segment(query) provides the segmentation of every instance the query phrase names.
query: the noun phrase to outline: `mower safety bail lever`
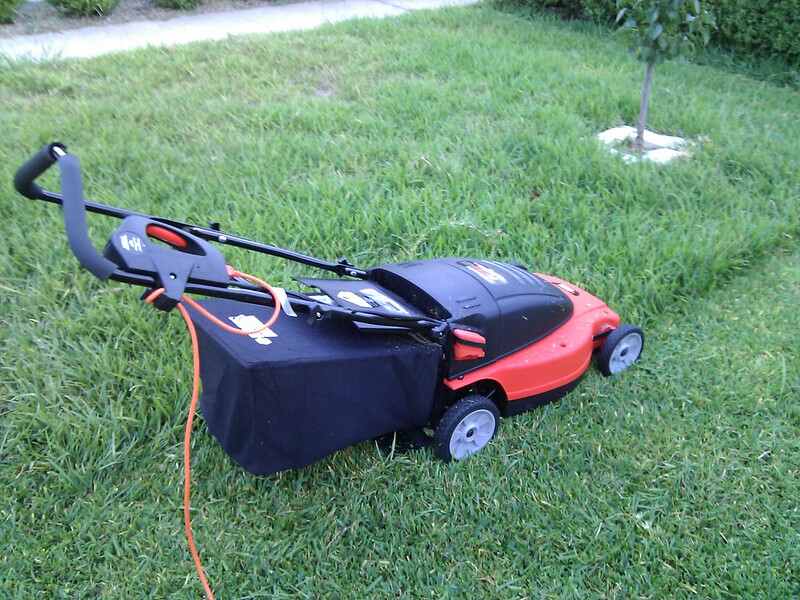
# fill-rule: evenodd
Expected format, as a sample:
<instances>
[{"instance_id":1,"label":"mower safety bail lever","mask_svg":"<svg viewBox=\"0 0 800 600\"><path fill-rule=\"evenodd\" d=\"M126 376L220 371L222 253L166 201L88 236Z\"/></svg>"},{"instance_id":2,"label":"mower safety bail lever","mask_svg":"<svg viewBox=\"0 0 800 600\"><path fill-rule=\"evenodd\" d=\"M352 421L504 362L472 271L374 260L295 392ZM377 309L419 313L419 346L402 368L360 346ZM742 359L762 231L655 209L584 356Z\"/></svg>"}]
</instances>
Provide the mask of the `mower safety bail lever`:
<instances>
[{"instance_id":1,"label":"mower safety bail lever","mask_svg":"<svg viewBox=\"0 0 800 600\"><path fill-rule=\"evenodd\" d=\"M62 203L64 226L70 248L81 265L101 280L105 280L117 269L117 265L99 254L88 236L88 227L86 221L86 209L79 161L77 157L66 152L66 147L59 143L53 143L45 146L18 170L14 179L15 188L23 195L31 199L44 199L44 191L34 181L55 163L59 166L62 194Z\"/></svg>"}]
</instances>

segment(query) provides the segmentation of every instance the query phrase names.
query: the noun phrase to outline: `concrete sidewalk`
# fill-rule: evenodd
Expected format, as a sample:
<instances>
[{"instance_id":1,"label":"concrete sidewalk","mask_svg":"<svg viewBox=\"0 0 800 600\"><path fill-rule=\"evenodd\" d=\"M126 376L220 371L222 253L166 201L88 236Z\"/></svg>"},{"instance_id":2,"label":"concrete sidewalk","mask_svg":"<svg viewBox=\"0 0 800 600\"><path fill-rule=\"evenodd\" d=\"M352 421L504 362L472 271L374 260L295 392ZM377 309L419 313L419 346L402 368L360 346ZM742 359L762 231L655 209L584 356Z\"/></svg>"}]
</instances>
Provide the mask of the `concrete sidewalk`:
<instances>
[{"instance_id":1,"label":"concrete sidewalk","mask_svg":"<svg viewBox=\"0 0 800 600\"><path fill-rule=\"evenodd\" d=\"M414 10L473 4L480 0L322 0L301 3L208 13L159 21L136 21L122 24L83 28L59 32L12 37L0 40L0 54L15 59L85 58L150 46L170 46L205 40L217 40L236 35L310 29L325 24L357 18L379 18L398 15Z\"/></svg>"}]
</instances>

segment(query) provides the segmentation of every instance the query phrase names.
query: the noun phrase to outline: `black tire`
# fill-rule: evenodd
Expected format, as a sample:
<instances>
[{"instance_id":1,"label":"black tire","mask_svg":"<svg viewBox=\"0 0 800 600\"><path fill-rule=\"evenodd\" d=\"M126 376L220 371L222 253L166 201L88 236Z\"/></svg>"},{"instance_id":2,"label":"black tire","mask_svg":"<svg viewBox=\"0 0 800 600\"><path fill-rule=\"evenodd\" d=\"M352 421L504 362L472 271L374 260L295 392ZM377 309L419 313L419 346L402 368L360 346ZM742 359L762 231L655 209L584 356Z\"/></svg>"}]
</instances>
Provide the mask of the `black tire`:
<instances>
[{"instance_id":1,"label":"black tire","mask_svg":"<svg viewBox=\"0 0 800 600\"><path fill-rule=\"evenodd\" d=\"M627 369L640 358L644 348L644 334L640 328L629 324L622 324L605 338L597 357L597 366L601 373L606 377L618 374ZM636 355L627 354L632 352Z\"/></svg>"},{"instance_id":2,"label":"black tire","mask_svg":"<svg viewBox=\"0 0 800 600\"><path fill-rule=\"evenodd\" d=\"M500 414L496 405L487 397L477 394L472 394L461 399L447 409L436 426L434 437L434 450L437 456L446 462L453 460L462 460L484 448L494 436L499 428ZM459 449L464 450L466 454L460 454ZM475 449L469 448L470 444L474 445ZM451 451L451 447L455 448L455 454Z\"/></svg>"}]
</instances>

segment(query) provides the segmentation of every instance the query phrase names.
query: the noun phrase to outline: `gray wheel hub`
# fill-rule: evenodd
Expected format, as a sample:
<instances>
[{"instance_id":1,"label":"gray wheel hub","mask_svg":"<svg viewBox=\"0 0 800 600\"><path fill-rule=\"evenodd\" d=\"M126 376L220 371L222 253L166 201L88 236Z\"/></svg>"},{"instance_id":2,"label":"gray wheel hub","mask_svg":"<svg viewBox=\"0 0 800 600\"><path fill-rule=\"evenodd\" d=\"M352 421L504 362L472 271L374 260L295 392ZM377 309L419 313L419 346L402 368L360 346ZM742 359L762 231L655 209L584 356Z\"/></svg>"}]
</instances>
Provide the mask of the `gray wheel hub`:
<instances>
[{"instance_id":1,"label":"gray wheel hub","mask_svg":"<svg viewBox=\"0 0 800 600\"><path fill-rule=\"evenodd\" d=\"M449 450L452 457L456 460L461 460L481 450L493 437L496 427L496 418L489 410L480 409L466 415L455 427L450 437Z\"/></svg>"},{"instance_id":2,"label":"gray wheel hub","mask_svg":"<svg viewBox=\"0 0 800 600\"><path fill-rule=\"evenodd\" d=\"M632 332L621 339L617 344L612 353L609 363L609 367L612 374L620 373L630 367L640 356L643 346L643 340L641 335L637 332Z\"/></svg>"}]
</instances>

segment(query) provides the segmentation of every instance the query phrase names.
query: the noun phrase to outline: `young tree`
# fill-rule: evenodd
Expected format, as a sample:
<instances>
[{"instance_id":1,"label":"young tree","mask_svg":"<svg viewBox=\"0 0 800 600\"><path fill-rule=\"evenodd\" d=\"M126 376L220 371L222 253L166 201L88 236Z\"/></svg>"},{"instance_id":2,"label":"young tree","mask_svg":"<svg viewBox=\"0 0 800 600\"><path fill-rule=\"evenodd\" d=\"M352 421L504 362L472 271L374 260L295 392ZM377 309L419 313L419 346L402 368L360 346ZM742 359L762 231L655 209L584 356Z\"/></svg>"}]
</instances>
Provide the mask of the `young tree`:
<instances>
[{"instance_id":1,"label":"young tree","mask_svg":"<svg viewBox=\"0 0 800 600\"><path fill-rule=\"evenodd\" d=\"M714 17L711 12L705 9L700 0L617 0L617 23L622 23L622 29L629 34L632 50L645 64L645 75L641 96L640 112L637 124L637 136L633 147L640 152L644 149L644 132L647 120L655 66L667 59L693 51L698 44L707 45L712 31L715 27Z\"/></svg>"}]
</instances>

